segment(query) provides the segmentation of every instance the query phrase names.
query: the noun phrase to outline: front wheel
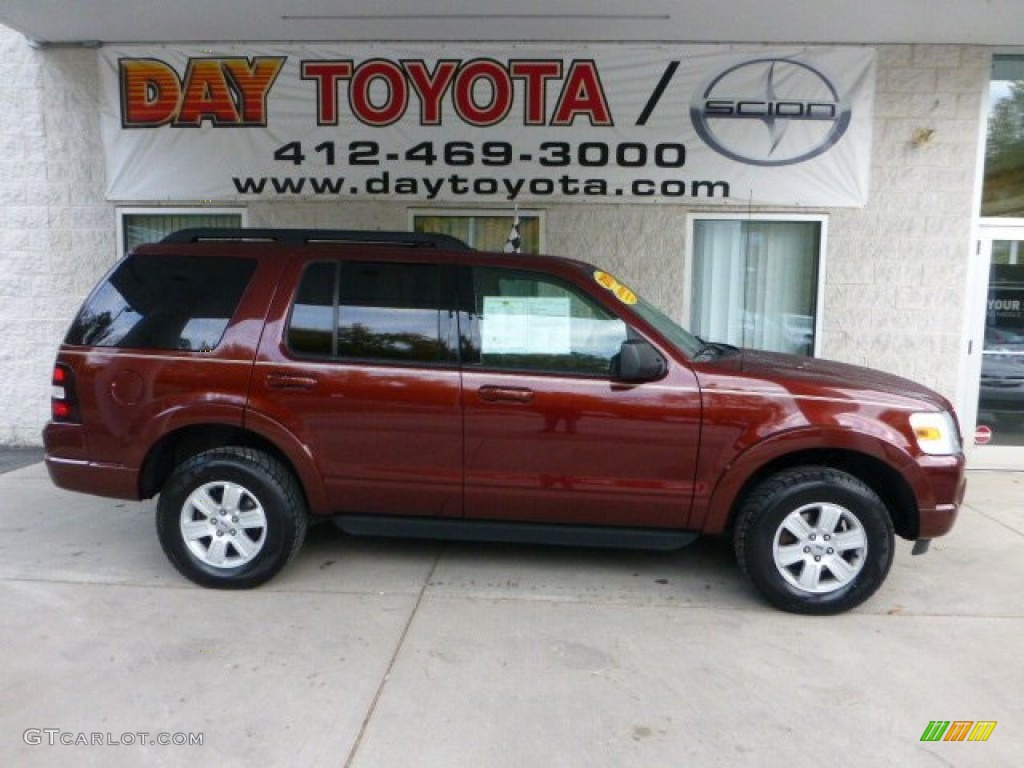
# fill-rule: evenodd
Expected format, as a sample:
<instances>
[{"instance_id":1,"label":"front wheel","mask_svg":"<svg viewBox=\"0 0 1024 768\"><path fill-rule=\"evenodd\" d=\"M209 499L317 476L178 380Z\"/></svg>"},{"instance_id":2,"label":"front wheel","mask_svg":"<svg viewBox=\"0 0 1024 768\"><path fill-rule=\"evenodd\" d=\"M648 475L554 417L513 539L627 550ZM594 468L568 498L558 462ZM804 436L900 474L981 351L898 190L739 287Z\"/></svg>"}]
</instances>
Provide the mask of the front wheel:
<instances>
[{"instance_id":1,"label":"front wheel","mask_svg":"<svg viewBox=\"0 0 1024 768\"><path fill-rule=\"evenodd\" d=\"M823 615L839 613L861 604L882 585L892 564L894 552L894 529L888 510L872 489L851 474L827 467L801 467L783 471L762 482L744 501L737 517L734 542L739 564L755 586L774 606L790 612Z\"/></svg>"},{"instance_id":2,"label":"front wheel","mask_svg":"<svg viewBox=\"0 0 1024 768\"><path fill-rule=\"evenodd\" d=\"M250 588L266 582L285 566L300 548L306 532L306 509L302 493L292 473L277 460L257 450L239 447L224 447L203 452L185 461L175 469L161 493L157 508L157 531L163 550L173 565L187 578L203 586L221 588Z\"/></svg>"}]
</instances>

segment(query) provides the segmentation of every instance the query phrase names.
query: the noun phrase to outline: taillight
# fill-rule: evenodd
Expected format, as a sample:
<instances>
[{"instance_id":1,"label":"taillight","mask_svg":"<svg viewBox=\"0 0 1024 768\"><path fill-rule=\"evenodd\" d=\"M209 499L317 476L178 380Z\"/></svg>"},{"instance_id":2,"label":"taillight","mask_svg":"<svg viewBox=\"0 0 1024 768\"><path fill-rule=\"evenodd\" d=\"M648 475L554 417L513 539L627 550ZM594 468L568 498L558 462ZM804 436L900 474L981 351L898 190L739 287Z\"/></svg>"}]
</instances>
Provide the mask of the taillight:
<instances>
[{"instance_id":1,"label":"taillight","mask_svg":"<svg viewBox=\"0 0 1024 768\"><path fill-rule=\"evenodd\" d=\"M76 423L80 421L77 401L74 384L74 376L72 370L67 365L59 363L54 366L51 383L51 417L54 422Z\"/></svg>"}]
</instances>

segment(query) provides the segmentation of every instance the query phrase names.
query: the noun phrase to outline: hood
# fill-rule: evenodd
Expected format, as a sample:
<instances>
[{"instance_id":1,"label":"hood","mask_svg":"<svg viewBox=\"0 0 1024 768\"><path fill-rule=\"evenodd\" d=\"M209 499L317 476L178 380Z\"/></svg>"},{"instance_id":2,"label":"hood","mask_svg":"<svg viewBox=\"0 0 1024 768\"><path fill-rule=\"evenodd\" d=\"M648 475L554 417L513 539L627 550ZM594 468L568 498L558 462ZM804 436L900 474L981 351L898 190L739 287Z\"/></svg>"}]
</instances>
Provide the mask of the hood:
<instances>
[{"instance_id":1,"label":"hood","mask_svg":"<svg viewBox=\"0 0 1024 768\"><path fill-rule=\"evenodd\" d=\"M913 381L877 370L848 364L793 355L753 350L742 350L739 356L739 369L745 375L779 381L788 379L792 388L802 390L807 394L809 389L819 390L821 394L863 398L872 396L882 399L898 400L903 404L909 405L908 401L917 401L937 410L952 410L952 406L946 398L934 391Z\"/></svg>"}]
</instances>

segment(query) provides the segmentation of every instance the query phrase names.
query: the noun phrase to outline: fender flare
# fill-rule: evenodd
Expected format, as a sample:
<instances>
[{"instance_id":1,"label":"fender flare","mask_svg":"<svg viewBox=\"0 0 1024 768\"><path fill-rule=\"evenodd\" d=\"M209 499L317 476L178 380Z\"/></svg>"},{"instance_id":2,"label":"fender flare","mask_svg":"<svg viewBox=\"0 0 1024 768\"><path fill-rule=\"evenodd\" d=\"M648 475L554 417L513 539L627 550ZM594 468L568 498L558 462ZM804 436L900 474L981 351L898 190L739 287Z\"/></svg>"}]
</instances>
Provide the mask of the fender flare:
<instances>
[{"instance_id":1,"label":"fender flare","mask_svg":"<svg viewBox=\"0 0 1024 768\"><path fill-rule=\"evenodd\" d=\"M309 448L280 425L262 415L246 410L234 403L225 403L206 407L201 413L182 407L172 407L157 415L147 423L147 431L137 443L148 446L145 452L138 460L137 483L144 484L144 477L154 455L154 449L168 436L193 428L229 428L251 433L264 440L278 450L294 471L305 494L309 509L312 514L325 514L330 512L322 479Z\"/></svg>"},{"instance_id":2,"label":"fender flare","mask_svg":"<svg viewBox=\"0 0 1024 768\"><path fill-rule=\"evenodd\" d=\"M278 448L293 468L305 493L310 515L323 515L331 513L323 480L309 446L299 440L288 430L280 424L261 413L246 409L242 427L246 430L260 436Z\"/></svg>"},{"instance_id":3,"label":"fender flare","mask_svg":"<svg viewBox=\"0 0 1024 768\"><path fill-rule=\"evenodd\" d=\"M904 448L878 436L861 432L851 432L848 427L825 427L818 425L773 435L750 446L720 471L720 476L703 504L695 500L690 527L708 534L720 534L727 528L733 517L737 501L750 483L764 467L788 456L803 453L833 453L837 451L853 456L865 457L886 466L902 477L918 505L927 504L931 493L923 471L913 456Z\"/></svg>"}]
</instances>

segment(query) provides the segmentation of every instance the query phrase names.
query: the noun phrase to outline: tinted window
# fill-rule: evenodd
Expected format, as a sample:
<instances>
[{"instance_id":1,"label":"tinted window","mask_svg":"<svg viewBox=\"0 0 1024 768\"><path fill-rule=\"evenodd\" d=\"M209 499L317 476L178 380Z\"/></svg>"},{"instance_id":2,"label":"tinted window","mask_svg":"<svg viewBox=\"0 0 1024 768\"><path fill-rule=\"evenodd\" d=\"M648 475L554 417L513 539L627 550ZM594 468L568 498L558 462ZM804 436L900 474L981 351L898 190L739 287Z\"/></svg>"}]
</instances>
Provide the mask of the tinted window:
<instances>
[{"instance_id":1,"label":"tinted window","mask_svg":"<svg viewBox=\"0 0 1024 768\"><path fill-rule=\"evenodd\" d=\"M567 284L539 273L496 269L475 269L474 276L476 309L479 325L480 364L490 367L605 375L609 374L611 362L628 334L625 323Z\"/></svg>"},{"instance_id":2,"label":"tinted window","mask_svg":"<svg viewBox=\"0 0 1024 768\"><path fill-rule=\"evenodd\" d=\"M111 275L89 298L72 325L66 338L67 344L111 347L207 351L217 346L255 269L255 260L217 257L145 255L127 257Z\"/></svg>"},{"instance_id":3,"label":"tinted window","mask_svg":"<svg viewBox=\"0 0 1024 768\"><path fill-rule=\"evenodd\" d=\"M429 362L448 360L447 345L441 340L447 337L447 332L442 333L440 269L434 264L351 263L341 263L339 290L339 316L337 336L337 354L344 357Z\"/></svg>"},{"instance_id":4,"label":"tinted window","mask_svg":"<svg viewBox=\"0 0 1024 768\"><path fill-rule=\"evenodd\" d=\"M293 308L288 335L289 346L295 353L348 358L432 363L455 360L455 321L447 310L450 301L442 298L442 271L437 265L384 263L343 262L312 264L304 273Z\"/></svg>"},{"instance_id":5,"label":"tinted window","mask_svg":"<svg viewBox=\"0 0 1024 768\"><path fill-rule=\"evenodd\" d=\"M290 349L298 354L328 356L334 354L333 344L335 321L334 317L335 307L337 265L331 262L311 264L306 270L300 284L292 310L288 334L288 342Z\"/></svg>"}]
</instances>

